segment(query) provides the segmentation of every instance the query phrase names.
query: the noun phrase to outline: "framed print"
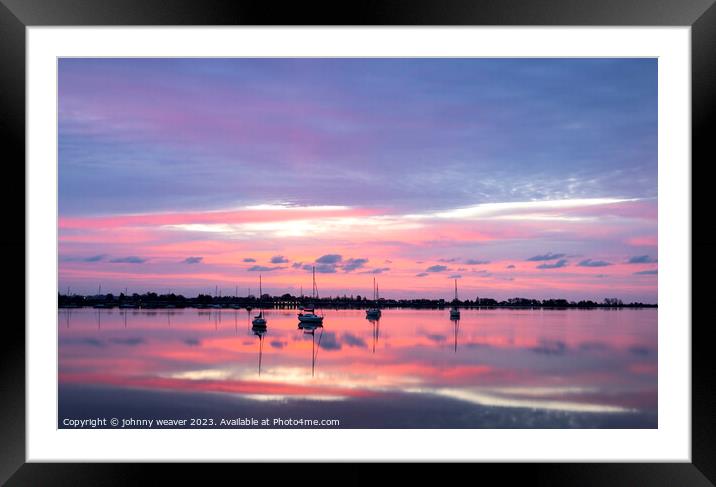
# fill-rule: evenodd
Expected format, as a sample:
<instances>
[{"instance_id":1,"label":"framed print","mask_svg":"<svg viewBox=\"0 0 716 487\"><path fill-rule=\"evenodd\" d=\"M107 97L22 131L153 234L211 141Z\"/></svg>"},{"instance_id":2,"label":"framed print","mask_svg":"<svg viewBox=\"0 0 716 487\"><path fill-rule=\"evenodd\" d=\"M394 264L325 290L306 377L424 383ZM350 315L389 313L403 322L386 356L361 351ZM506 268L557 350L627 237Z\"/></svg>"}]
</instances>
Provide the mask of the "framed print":
<instances>
[{"instance_id":1,"label":"framed print","mask_svg":"<svg viewBox=\"0 0 716 487\"><path fill-rule=\"evenodd\" d=\"M3 2L3 91L10 155L25 162L25 219L11 211L7 235L7 255L25 255L25 332L15 325L4 344L3 480L10 485L86 481L92 476L145 476L139 467L73 466L75 462L433 461L489 463L522 462L521 475L548 475L551 482L710 485L713 481L713 393L704 323L691 317L699 297L691 261L711 250L709 233L691 222L708 204L695 198L710 151L706 129L714 103L716 8L705 2L652 6L636 1L625 6L552 4L420 3L356 11L351 20L319 13L318 5L273 13L251 2L213 9L178 2L170 13L151 3L139 9L112 2L82 10L77 3Z\"/></svg>"}]
</instances>

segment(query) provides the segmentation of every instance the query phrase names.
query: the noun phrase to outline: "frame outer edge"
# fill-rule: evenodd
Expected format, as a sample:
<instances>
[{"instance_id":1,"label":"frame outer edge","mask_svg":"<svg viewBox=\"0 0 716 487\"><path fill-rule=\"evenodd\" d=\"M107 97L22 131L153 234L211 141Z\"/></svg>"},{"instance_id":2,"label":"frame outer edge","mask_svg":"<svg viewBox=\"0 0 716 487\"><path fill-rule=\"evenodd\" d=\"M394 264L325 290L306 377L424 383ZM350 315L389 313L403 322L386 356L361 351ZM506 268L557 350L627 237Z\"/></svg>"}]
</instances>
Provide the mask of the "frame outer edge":
<instances>
[{"instance_id":1,"label":"frame outer edge","mask_svg":"<svg viewBox=\"0 0 716 487\"><path fill-rule=\"evenodd\" d=\"M692 301L692 459L693 463L712 483L716 482L716 413L716 382L714 378L713 342L706 330L714 321L706 315L700 317L696 314L695 303L699 303L702 307L710 301L712 285L707 280L716 270L712 257L716 252L716 239L709 210L713 207L713 201L710 197L712 179L707 171L716 159L716 152L713 139L713 123L716 116L716 4L713 4L691 27L692 91Z\"/></svg>"},{"instance_id":2,"label":"frame outer edge","mask_svg":"<svg viewBox=\"0 0 716 487\"><path fill-rule=\"evenodd\" d=\"M64 25L63 5L71 9L82 4L82 0L58 0L59 5L44 12L41 8L49 3L37 0L25 0L24 5L16 0L3 0L0 5L0 64L3 68L0 72L0 101L4 114L0 119L0 128L7 136L5 152L11 155L10 160L24 159L25 121L25 24L42 25ZM688 15L698 12L693 21L684 20L684 14L673 15L685 6L677 2L656 2L664 15L664 3L671 7L658 25L692 25L692 161L702 160L699 170L693 163L693 172L701 173L705 165L716 159L708 126L716 109L716 7L711 0L698 0L688 3ZM4 483L20 466L26 472L30 464L22 467L25 460L25 419L24 330L16 326L4 340L0 340L0 393L2 397L0 431L0 483ZM716 390L712 373L713 368L712 351L708 340L698 338L706 335L701 328L693 327L692 437L692 465L712 482L716 477L714 442L716 431L713 415L716 410ZM134 15L129 11L135 2L106 2L117 15L107 24L150 25L178 23L179 17L185 15L187 2L180 1L176 4L183 5L178 14L164 16L155 8L139 8ZM716 240L710 230L694 226L693 243L695 258L716 252ZM707 178L692 178L693 221L697 222L697 215L705 216L709 201L703 196L697 197L697 188L705 195ZM418 8L418 14L412 21L400 18L400 8L391 16L394 24L424 24L426 14L445 20L437 12ZM93 25L107 13L107 8L99 13L73 11L70 15L78 25ZM24 233L21 242L5 236L0 237L2 251L25 254ZM493 7L482 25L500 25L513 16L507 14L498 19ZM568 11L565 16L558 15L542 25L568 25L575 14ZM692 302L705 302L707 290L694 285ZM17 195L3 192L7 208L17 207ZM473 8L466 21L452 21L443 25L466 23L475 21ZM645 15L640 22L632 22L633 25L648 25L653 15ZM13 224L24 225L24 217L10 215ZM605 19L605 6L591 11L598 12L597 19ZM215 19L198 16L209 26ZM694 278L709 271L694 269ZM143 15L143 22L136 22L135 14ZM514 25L535 25L524 21ZM588 21L574 25L592 25ZM615 9L615 16L625 12ZM240 20L251 20L251 14ZM13 266L20 267L19 258Z\"/></svg>"},{"instance_id":3,"label":"frame outer edge","mask_svg":"<svg viewBox=\"0 0 716 487\"><path fill-rule=\"evenodd\" d=\"M199 4L192 0L60 0L2 0L25 25L294 25L553 25L619 25L623 26L648 25L692 25L715 0L362 0L352 3L350 8L336 8L336 3L325 0L313 0L301 2L285 2L279 9L272 1L248 0L229 2L219 0L205 0Z\"/></svg>"},{"instance_id":4,"label":"frame outer edge","mask_svg":"<svg viewBox=\"0 0 716 487\"><path fill-rule=\"evenodd\" d=\"M0 132L3 138L2 150L6 181L12 182L1 191L4 225L13 230L0 232L0 254L11 257L3 261L5 274L12 277L13 282L3 282L4 296L18 296L18 284L22 285L23 303L12 307L11 318L2 319L3 334L0 343L0 472L0 484L4 483L25 461L25 313L25 213L19 211L19 202L25 203L25 51L26 47L25 26L4 4L0 3ZM21 282L16 282L21 275Z\"/></svg>"}]
</instances>

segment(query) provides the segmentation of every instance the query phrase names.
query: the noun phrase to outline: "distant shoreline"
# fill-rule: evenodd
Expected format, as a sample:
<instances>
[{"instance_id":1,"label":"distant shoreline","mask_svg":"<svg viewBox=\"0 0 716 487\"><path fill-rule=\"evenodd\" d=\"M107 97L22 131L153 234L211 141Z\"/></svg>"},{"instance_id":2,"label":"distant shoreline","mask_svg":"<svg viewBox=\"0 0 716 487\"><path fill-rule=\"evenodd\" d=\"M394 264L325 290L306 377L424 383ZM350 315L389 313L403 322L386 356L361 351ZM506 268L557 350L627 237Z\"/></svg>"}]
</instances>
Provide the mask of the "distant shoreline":
<instances>
[{"instance_id":1,"label":"distant shoreline","mask_svg":"<svg viewBox=\"0 0 716 487\"><path fill-rule=\"evenodd\" d=\"M328 309L363 309L375 306L387 308L439 309L455 306L466 309L475 308L549 309L636 308L658 308L657 304L642 303L638 302L624 303L619 298L607 298L600 302L590 300L570 301L563 299L547 299L541 300L521 298L512 298L500 301L490 298L478 298L472 300L416 299L380 299L376 301L359 297L334 297L314 299L307 297L298 297L287 294L280 296L263 295L260 299L253 296L240 297L200 295L191 299L177 294L158 295L154 293L115 296L111 294L89 296L75 295L58 295L58 307L63 309L86 308L110 309L114 308L125 309L244 309L248 308L279 309L298 309L303 306L312 306Z\"/></svg>"}]
</instances>

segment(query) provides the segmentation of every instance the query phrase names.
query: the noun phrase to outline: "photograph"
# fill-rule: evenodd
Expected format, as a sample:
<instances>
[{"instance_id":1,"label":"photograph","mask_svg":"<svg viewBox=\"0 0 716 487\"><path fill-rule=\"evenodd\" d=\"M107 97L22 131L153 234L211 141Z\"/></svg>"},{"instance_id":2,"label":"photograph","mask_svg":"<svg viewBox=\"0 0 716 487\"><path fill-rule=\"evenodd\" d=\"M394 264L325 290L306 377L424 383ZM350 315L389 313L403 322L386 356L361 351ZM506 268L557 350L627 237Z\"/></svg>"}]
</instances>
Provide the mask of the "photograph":
<instances>
[{"instance_id":1,"label":"photograph","mask_svg":"<svg viewBox=\"0 0 716 487\"><path fill-rule=\"evenodd\" d=\"M244 429L658 429L658 343L658 57L58 57L57 62L57 388L58 429Z\"/></svg>"}]
</instances>

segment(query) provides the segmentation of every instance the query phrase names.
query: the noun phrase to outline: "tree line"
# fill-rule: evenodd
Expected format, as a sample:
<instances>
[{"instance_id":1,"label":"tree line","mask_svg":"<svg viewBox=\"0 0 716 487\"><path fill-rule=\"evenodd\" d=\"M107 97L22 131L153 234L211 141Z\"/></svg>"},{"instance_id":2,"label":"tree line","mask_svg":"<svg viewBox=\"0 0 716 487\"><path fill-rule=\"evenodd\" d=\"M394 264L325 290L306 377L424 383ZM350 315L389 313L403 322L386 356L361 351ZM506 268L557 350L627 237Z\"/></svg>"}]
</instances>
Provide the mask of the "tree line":
<instances>
[{"instance_id":1,"label":"tree line","mask_svg":"<svg viewBox=\"0 0 716 487\"><path fill-rule=\"evenodd\" d=\"M86 296L75 294L58 294L58 306L63 307L82 307L89 306L110 308L115 307L169 307L173 308L192 307L240 307L291 308L309 304L331 308L363 308L367 306L425 308L441 308L447 305L456 305L462 307L480 307L495 308L499 307L522 308L601 308L656 307L658 305L638 302L624 303L620 298L605 298L600 301L588 300L572 301L565 299L532 299L516 297L503 300L477 297L473 300L452 300L423 298L407 299L392 299L380 298L377 302L360 295L332 296L316 299L304 296L294 296L288 293L278 296L264 294L260 297L252 296L213 296L209 294L200 294L195 297L187 297L176 293L160 294L148 292L143 294L123 294L115 295L111 293L100 295Z\"/></svg>"}]
</instances>

